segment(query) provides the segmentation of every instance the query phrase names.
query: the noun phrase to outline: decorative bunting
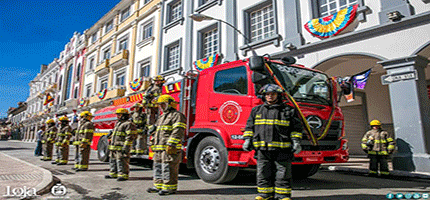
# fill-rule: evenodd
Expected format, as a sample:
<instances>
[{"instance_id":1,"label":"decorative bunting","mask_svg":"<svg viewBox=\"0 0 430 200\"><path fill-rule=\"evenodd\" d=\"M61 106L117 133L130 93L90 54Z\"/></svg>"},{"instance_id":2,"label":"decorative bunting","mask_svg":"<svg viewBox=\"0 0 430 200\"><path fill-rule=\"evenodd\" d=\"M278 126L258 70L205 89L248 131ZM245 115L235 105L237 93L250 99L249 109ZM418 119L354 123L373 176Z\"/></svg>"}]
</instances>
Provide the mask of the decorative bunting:
<instances>
[{"instance_id":1,"label":"decorative bunting","mask_svg":"<svg viewBox=\"0 0 430 200\"><path fill-rule=\"evenodd\" d=\"M100 99L104 99L106 95L107 91L107 89L104 89L99 92L98 93L98 98Z\"/></svg>"},{"instance_id":2,"label":"decorative bunting","mask_svg":"<svg viewBox=\"0 0 430 200\"><path fill-rule=\"evenodd\" d=\"M86 105L87 101L86 99L82 98L81 98L79 102L79 105L82 107Z\"/></svg>"},{"instance_id":3,"label":"decorative bunting","mask_svg":"<svg viewBox=\"0 0 430 200\"><path fill-rule=\"evenodd\" d=\"M193 64L196 69L196 70L201 71L208 68L212 67L217 64L219 56L219 54L214 54L214 55L198 60L194 62L193 63Z\"/></svg>"},{"instance_id":4,"label":"decorative bunting","mask_svg":"<svg viewBox=\"0 0 430 200\"><path fill-rule=\"evenodd\" d=\"M142 85L143 81L142 77L140 77L134 80L129 82L130 88L134 91L136 91L140 89L143 84Z\"/></svg>"},{"instance_id":5,"label":"decorative bunting","mask_svg":"<svg viewBox=\"0 0 430 200\"><path fill-rule=\"evenodd\" d=\"M45 100L43 105L45 106L51 102L55 101L54 100L54 98L49 94L51 93L47 93L46 96Z\"/></svg>"},{"instance_id":6,"label":"decorative bunting","mask_svg":"<svg viewBox=\"0 0 430 200\"><path fill-rule=\"evenodd\" d=\"M359 4L355 4L343 9L332 15L327 16L322 18L313 19L309 21L304 25L305 29L313 35L320 38L326 38L337 35L343 30L350 24L352 23L355 18L357 9Z\"/></svg>"}]
</instances>

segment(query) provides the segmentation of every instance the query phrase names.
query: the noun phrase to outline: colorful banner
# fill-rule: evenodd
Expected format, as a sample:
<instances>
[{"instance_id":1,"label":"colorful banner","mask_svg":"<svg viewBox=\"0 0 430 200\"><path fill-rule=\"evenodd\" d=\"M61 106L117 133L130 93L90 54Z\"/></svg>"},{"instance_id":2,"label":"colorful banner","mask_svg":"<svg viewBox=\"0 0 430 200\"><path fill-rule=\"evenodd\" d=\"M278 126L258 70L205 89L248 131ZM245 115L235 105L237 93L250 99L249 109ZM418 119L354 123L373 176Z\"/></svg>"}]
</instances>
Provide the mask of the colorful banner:
<instances>
[{"instance_id":1,"label":"colorful banner","mask_svg":"<svg viewBox=\"0 0 430 200\"><path fill-rule=\"evenodd\" d=\"M104 99L106 95L107 91L107 89L104 89L99 92L98 93L98 98L100 99Z\"/></svg>"},{"instance_id":2,"label":"colorful banner","mask_svg":"<svg viewBox=\"0 0 430 200\"><path fill-rule=\"evenodd\" d=\"M357 9L359 4L355 4L343 9L332 15L327 16L322 18L313 19L307 22L304 26L307 31L313 35L320 38L326 38L337 35L349 25L352 23L355 18Z\"/></svg>"},{"instance_id":3,"label":"colorful banner","mask_svg":"<svg viewBox=\"0 0 430 200\"><path fill-rule=\"evenodd\" d=\"M54 98L49 94L51 93L47 93L46 96L45 100L43 105L45 106L51 102L55 101L54 100Z\"/></svg>"},{"instance_id":4,"label":"colorful banner","mask_svg":"<svg viewBox=\"0 0 430 200\"><path fill-rule=\"evenodd\" d=\"M196 70L201 71L208 68L212 67L217 64L219 56L219 54L214 54L214 55L198 60L194 62L193 63L194 66Z\"/></svg>"},{"instance_id":5,"label":"colorful banner","mask_svg":"<svg viewBox=\"0 0 430 200\"><path fill-rule=\"evenodd\" d=\"M367 82L369 76L372 70L370 69L367 70L357 74L352 77L352 81L354 85L355 88L360 89L364 89Z\"/></svg>"},{"instance_id":6,"label":"colorful banner","mask_svg":"<svg viewBox=\"0 0 430 200\"><path fill-rule=\"evenodd\" d=\"M82 107L86 105L87 101L86 99L82 98L81 98L79 102L79 105Z\"/></svg>"},{"instance_id":7,"label":"colorful banner","mask_svg":"<svg viewBox=\"0 0 430 200\"><path fill-rule=\"evenodd\" d=\"M129 82L129 85L132 90L135 91L139 90L143 84L142 85L143 81L142 77L140 77L134 80Z\"/></svg>"}]
</instances>

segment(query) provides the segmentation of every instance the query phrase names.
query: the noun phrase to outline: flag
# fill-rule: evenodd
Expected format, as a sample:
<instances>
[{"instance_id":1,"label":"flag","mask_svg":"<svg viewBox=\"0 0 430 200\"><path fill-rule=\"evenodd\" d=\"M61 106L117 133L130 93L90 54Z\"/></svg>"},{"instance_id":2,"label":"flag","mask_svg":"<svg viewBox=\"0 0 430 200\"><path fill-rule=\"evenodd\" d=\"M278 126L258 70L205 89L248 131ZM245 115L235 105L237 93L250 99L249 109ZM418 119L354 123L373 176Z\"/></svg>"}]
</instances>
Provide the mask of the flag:
<instances>
[{"instance_id":1,"label":"flag","mask_svg":"<svg viewBox=\"0 0 430 200\"><path fill-rule=\"evenodd\" d=\"M352 77L352 81L354 85L355 88L360 89L364 89L367 82L369 76L371 72L371 68L367 70L357 74Z\"/></svg>"},{"instance_id":2,"label":"flag","mask_svg":"<svg viewBox=\"0 0 430 200\"><path fill-rule=\"evenodd\" d=\"M54 99L50 94L51 93L47 93L46 96L45 101L43 105L46 105L55 100Z\"/></svg>"}]
</instances>

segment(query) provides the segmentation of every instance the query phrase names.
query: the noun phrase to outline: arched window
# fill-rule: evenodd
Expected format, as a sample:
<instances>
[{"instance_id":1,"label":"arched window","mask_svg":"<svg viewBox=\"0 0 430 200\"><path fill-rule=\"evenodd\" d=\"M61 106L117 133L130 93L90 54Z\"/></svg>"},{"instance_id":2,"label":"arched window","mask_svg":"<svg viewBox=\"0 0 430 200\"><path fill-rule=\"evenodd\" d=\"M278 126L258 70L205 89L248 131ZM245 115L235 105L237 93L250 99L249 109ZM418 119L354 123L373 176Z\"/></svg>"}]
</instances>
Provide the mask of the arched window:
<instances>
[{"instance_id":1,"label":"arched window","mask_svg":"<svg viewBox=\"0 0 430 200\"><path fill-rule=\"evenodd\" d=\"M80 80L81 72L81 64L78 64L78 66L76 72L76 81L79 81Z\"/></svg>"},{"instance_id":2,"label":"arched window","mask_svg":"<svg viewBox=\"0 0 430 200\"><path fill-rule=\"evenodd\" d=\"M70 65L68 71L67 80L66 84L67 83L66 87L65 100L69 99L70 97L71 89L72 85L73 71L73 65Z\"/></svg>"}]
</instances>

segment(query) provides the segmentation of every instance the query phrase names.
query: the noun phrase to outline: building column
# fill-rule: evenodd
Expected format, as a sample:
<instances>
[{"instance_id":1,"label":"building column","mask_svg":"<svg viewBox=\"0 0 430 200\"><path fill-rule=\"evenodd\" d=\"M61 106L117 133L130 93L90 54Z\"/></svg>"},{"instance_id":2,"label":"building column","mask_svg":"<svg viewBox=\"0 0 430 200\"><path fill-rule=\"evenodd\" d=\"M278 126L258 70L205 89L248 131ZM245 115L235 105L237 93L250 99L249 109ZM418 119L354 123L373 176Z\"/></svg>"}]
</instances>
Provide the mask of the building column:
<instances>
[{"instance_id":1,"label":"building column","mask_svg":"<svg viewBox=\"0 0 430 200\"><path fill-rule=\"evenodd\" d=\"M423 172L430 172L430 101L428 97L424 70L430 61L423 57L414 54L413 56L378 62L387 70L387 75L381 77L382 84L389 84L390 101L393 117L393 121L398 151L393 155L393 168L397 170Z\"/></svg>"}]
</instances>

